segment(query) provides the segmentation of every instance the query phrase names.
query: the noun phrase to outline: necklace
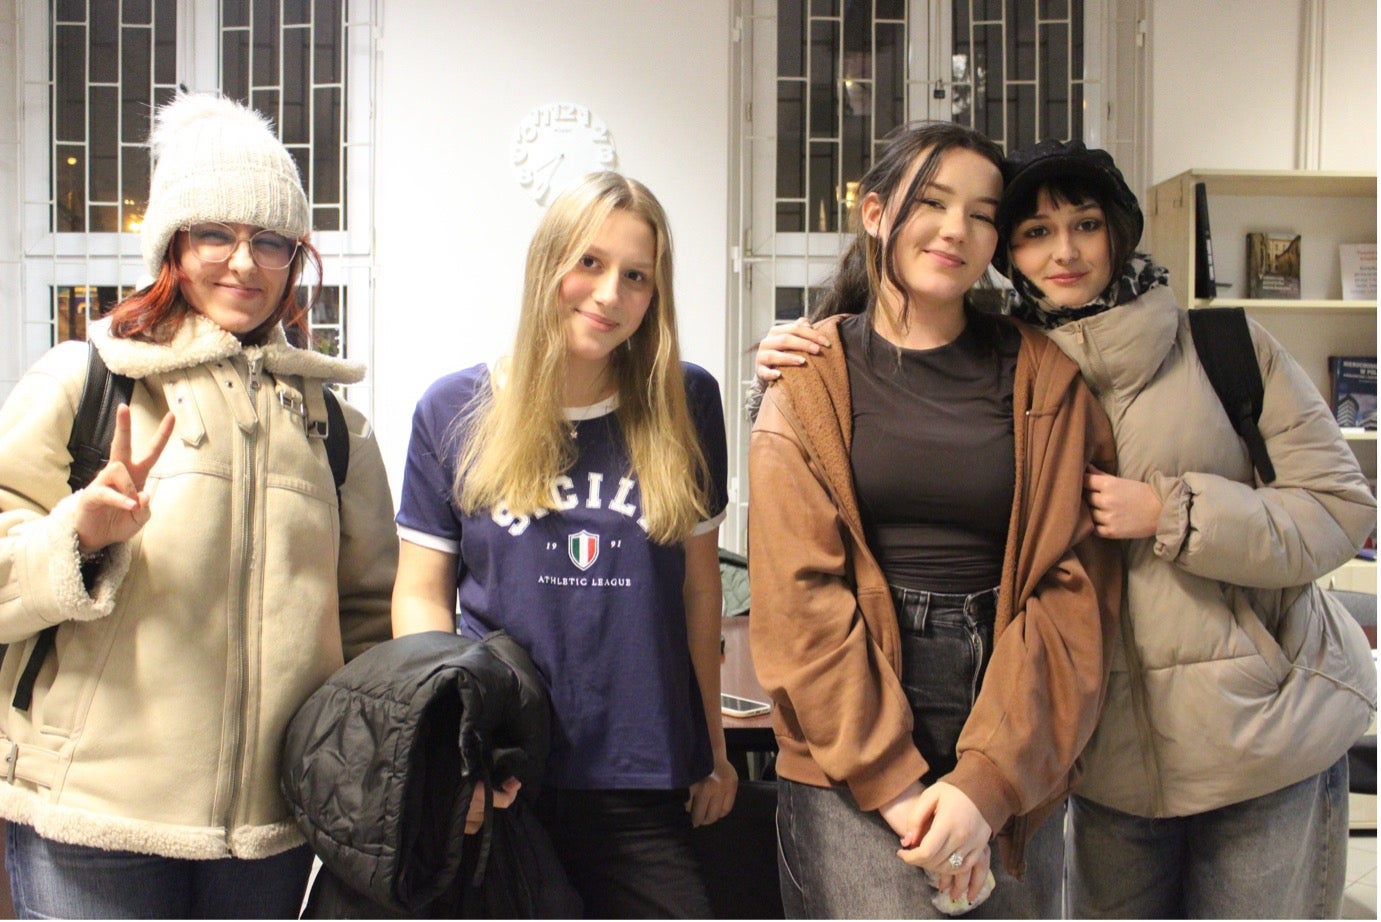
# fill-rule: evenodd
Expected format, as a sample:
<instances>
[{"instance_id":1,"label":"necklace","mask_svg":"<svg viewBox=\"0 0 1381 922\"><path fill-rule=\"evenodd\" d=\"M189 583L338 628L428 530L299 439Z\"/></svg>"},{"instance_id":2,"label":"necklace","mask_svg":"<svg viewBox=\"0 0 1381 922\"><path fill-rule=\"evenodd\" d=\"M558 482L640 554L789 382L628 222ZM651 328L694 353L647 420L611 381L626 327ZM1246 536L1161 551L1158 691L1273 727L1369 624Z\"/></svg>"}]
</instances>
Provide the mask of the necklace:
<instances>
[{"instance_id":1,"label":"necklace","mask_svg":"<svg viewBox=\"0 0 1381 922\"><path fill-rule=\"evenodd\" d=\"M618 395L616 393L596 403L585 406L564 408L567 414L565 421L571 440L579 440L578 424L583 420L599 418L612 412L618 407Z\"/></svg>"}]
</instances>

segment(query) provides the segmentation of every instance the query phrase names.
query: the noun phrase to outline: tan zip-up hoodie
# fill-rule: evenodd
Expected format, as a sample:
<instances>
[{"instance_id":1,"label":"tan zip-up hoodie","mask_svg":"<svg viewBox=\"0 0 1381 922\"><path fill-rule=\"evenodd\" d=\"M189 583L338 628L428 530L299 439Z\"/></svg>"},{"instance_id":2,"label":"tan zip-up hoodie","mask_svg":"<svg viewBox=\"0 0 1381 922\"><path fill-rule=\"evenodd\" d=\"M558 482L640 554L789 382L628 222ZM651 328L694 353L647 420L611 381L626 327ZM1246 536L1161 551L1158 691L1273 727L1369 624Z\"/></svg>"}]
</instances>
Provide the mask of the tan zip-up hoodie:
<instances>
[{"instance_id":1,"label":"tan zip-up hoodie","mask_svg":"<svg viewBox=\"0 0 1381 922\"><path fill-rule=\"evenodd\" d=\"M63 343L34 365L0 409L0 642L9 644L0 673L0 814L57 841L183 858L264 857L302 842L278 789L281 737L297 706L348 658L390 635L389 607L397 554L391 497L377 443L361 414L342 403L350 433L349 469L339 502L322 439L307 437L306 421L325 420L321 381L359 381L363 367L290 347L279 329L265 345L249 348L200 315L191 315L168 346L110 337L104 321L89 332L110 370L137 378L131 401L133 443L138 452L169 408L177 419L173 437L149 476L152 519L128 544L114 545L89 593L80 574L66 447L88 362L85 343ZM39 673L30 710L12 708L13 691L38 631L58 624L56 648Z\"/></svg>"},{"instance_id":2,"label":"tan zip-up hoodie","mask_svg":"<svg viewBox=\"0 0 1381 922\"><path fill-rule=\"evenodd\" d=\"M885 576L866 544L850 467L851 407L845 358L833 317L819 326L837 345L800 368L787 367L765 396L750 442L750 635L756 671L774 701L779 777L819 786L846 784L862 810L876 810L925 773L927 766L912 740L912 713L900 683L900 631ZM1115 470L1112 429L1072 363L1041 334L1020 326L1022 338L1015 379L1016 494L1003 566L993 652L981 692L958 743L958 765L944 780L965 791L994 830L1004 830L1004 863L1019 873L1025 841L1077 776L1077 758L1093 731L1104 697L1121 591L1121 570L1115 544L1095 538L1081 489L1086 465Z\"/></svg>"}]
</instances>

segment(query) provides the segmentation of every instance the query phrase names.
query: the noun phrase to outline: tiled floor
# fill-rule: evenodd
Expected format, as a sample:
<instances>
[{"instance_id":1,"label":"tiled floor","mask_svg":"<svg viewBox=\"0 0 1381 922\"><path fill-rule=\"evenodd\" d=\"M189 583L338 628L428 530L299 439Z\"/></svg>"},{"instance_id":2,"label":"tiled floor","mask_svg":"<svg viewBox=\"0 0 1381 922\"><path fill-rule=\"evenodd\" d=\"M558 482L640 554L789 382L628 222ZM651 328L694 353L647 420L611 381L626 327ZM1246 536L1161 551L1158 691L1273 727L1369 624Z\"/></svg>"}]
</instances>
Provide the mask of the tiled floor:
<instances>
[{"instance_id":1,"label":"tiled floor","mask_svg":"<svg viewBox=\"0 0 1381 922\"><path fill-rule=\"evenodd\" d=\"M1343 919L1377 919L1378 865L1377 839L1374 832L1361 833L1355 832L1350 836L1347 865L1347 884L1344 894L1342 913Z\"/></svg>"}]
</instances>

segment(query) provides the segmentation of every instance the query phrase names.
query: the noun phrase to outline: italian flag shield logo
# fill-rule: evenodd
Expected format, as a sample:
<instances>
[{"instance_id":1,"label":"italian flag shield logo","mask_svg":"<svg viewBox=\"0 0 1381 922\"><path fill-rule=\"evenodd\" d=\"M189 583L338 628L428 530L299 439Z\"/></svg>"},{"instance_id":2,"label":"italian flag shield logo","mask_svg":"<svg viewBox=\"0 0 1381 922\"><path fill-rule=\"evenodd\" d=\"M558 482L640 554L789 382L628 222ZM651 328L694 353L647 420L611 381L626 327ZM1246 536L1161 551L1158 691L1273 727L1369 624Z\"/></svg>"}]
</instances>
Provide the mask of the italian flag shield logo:
<instances>
[{"instance_id":1,"label":"italian flag shield logo","mask_svg":"<svg viewBox=\"0 0 1381 922\"><path fill-rule=\"evenodd\" d=\"M582 571L586 570L595 563L599 554L599 536L585 531L582 531L568 536L568 553L572 563Z\"/></svg>"}]
</instances>

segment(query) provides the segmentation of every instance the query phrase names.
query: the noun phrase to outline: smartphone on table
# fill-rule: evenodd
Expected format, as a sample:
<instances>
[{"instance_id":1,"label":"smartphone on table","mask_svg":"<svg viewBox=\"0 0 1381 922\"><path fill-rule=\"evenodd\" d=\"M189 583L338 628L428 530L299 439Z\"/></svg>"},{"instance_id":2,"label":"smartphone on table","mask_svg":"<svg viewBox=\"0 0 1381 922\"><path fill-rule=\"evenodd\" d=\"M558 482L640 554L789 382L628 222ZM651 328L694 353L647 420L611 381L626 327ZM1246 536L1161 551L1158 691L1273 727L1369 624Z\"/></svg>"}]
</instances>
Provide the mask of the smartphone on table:
<instances>
[{"instance_id":1,"label":"smartphone on table","mask_svg":"<svg viewBox=\"0 0 1381 922\"><path fill-rule=\"evenodd\" d=\"M743 718L757 716L769 713L771 709L770 704L766 702L734 695L721 693L721 709L723 714L730 717Z\"/></svg>"}]
</instances>

